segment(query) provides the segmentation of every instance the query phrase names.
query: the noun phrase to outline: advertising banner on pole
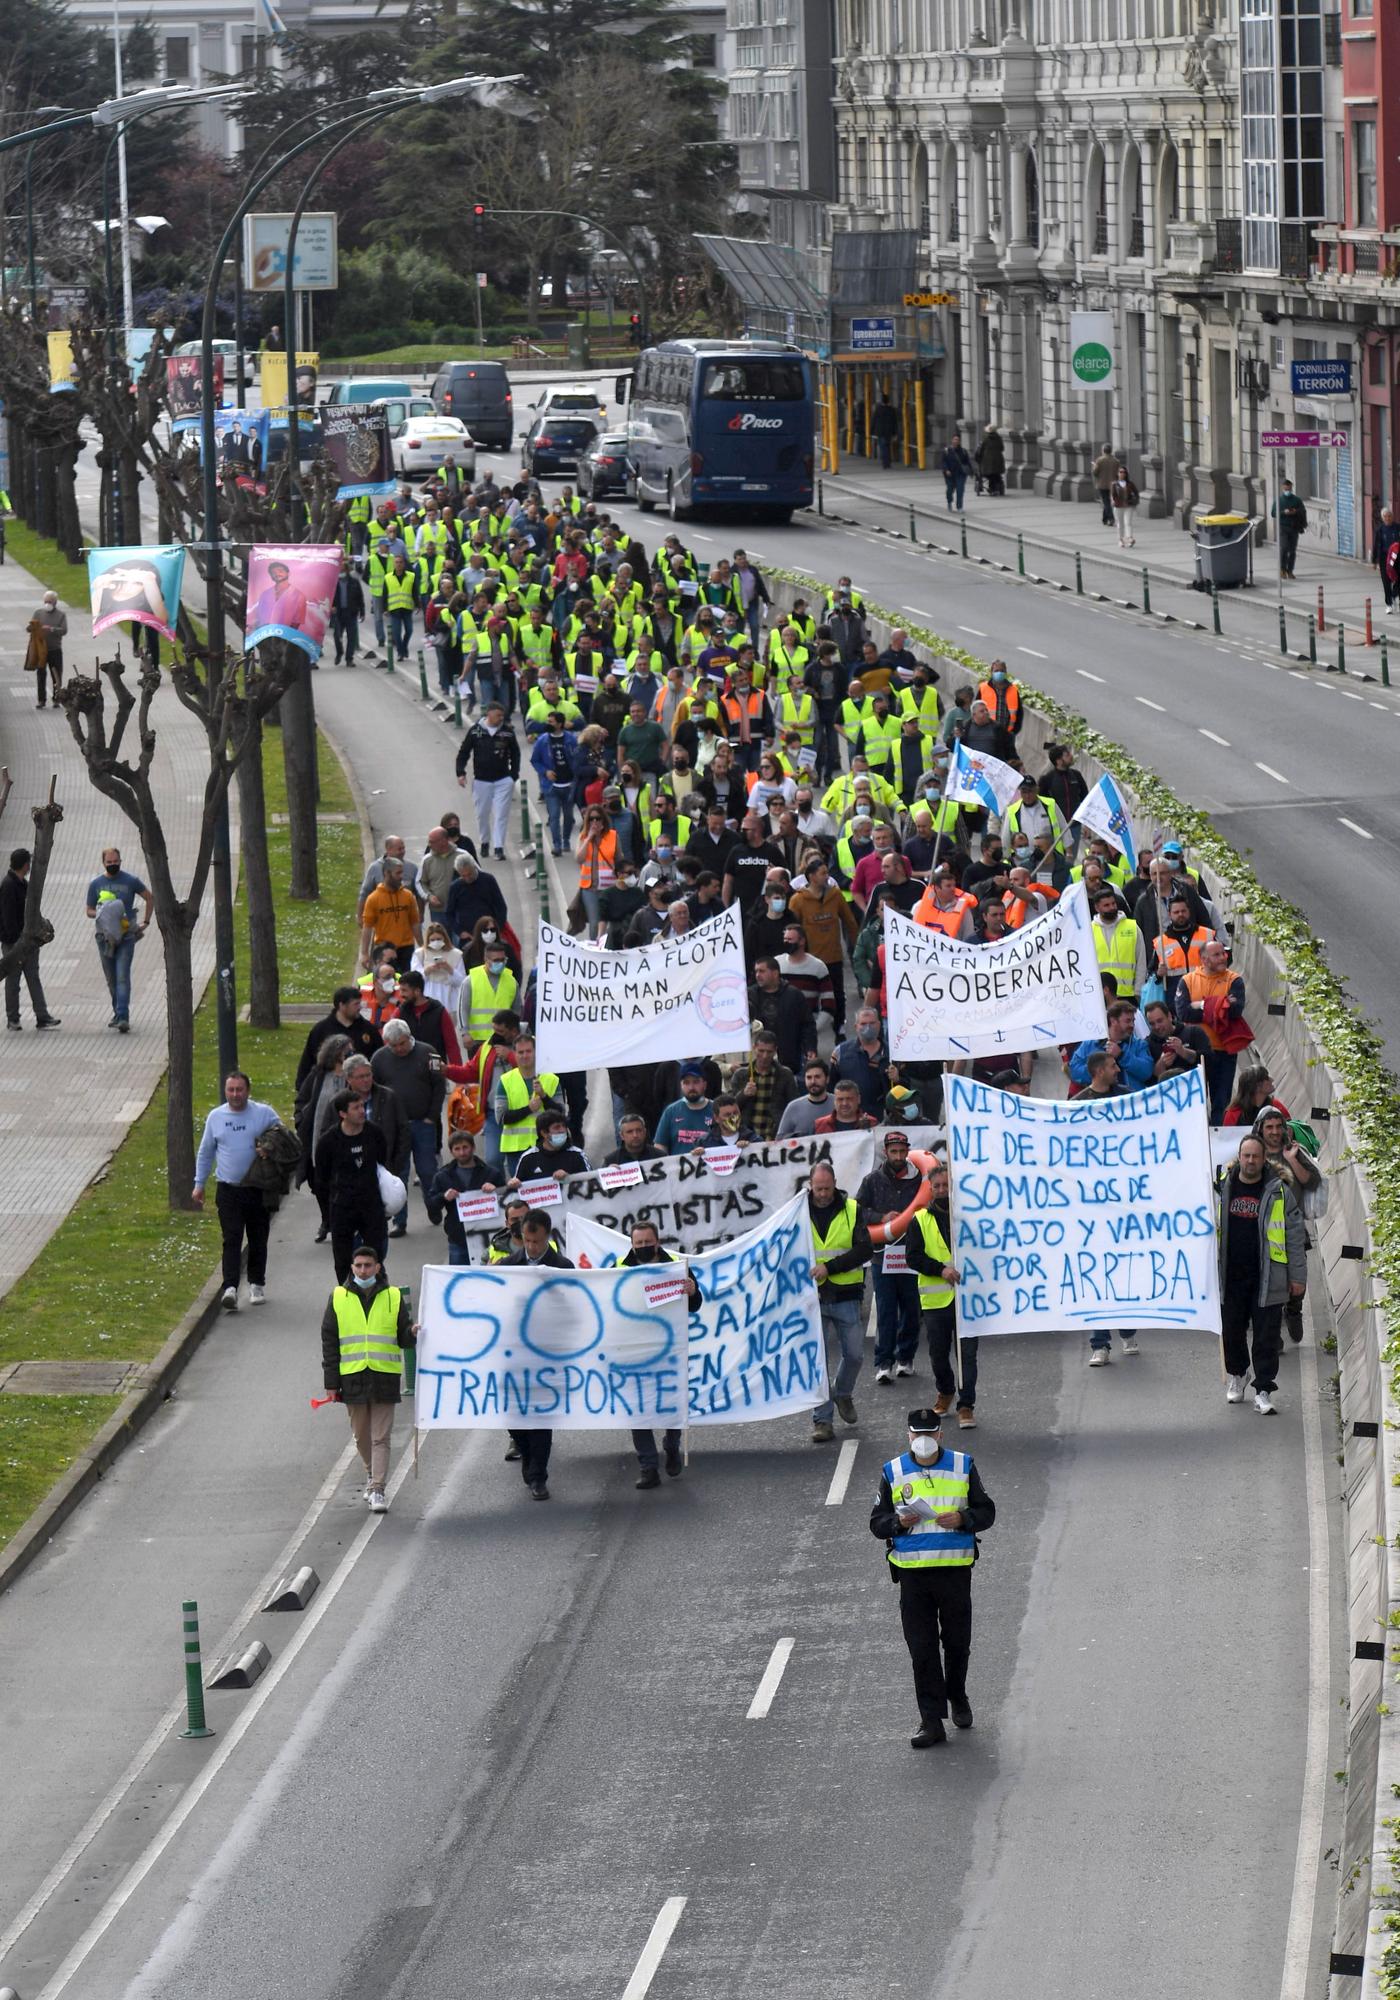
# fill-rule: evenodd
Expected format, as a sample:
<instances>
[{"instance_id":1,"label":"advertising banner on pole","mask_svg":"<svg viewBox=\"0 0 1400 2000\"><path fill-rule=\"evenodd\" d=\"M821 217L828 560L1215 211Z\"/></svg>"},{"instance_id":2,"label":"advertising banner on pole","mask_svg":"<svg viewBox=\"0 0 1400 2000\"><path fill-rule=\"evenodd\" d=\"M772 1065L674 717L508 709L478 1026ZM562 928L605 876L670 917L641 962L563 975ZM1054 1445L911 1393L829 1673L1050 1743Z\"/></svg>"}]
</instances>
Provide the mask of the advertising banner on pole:
<instances>
[{"instance_id":1,"label":"advertising banner on pole","mask_svg":"<svg viewBox=\"0 0 1400 2000\"><path fill-rule=\"evenodd\" d=\"M1083 882L1072 885L1054 907L993 944L960 943L883 905L891 1059L897 1062L946 1061L1011 1053L1106 1035L1106 1013Z\"/></svg>"},{"instance_id":2,"label":"advertising banner on pole","mask_svg":"<svg viewBox=\"0 0 1400 2000\"><path fill-rule=\"evenodd\" d=\"M319 657L329 619L330 604L342 556L338 545L293 544L254 546L249 552L245 646L249 649L268 638L279 637L299 646L314 659Z\"/></svg>"},{"instance_id":3,"label":"advertising banner on pole","mask_svg":"<svg viewBox=\"0 0 1400 2000\"><path fill-rule=\"evenodd\" d=\"M688 1270L700 1288L701 1300L689 1318L688 1385L684 1425L757 1421L812 1409L828 1395L824 1348L805 1195L797 1195L753 1230L716 1250L687 1258ZM572 1214L567 1221L566 1252L595 1266L618 1265L630 1248L630 1237ZM633 1267L657 1277L682 1268L674 1264Z\"/></svg>"},{"instance_id":4,"label":"advertising banner on pole","mask_svg":"<svg viewBox=\"0 0 1400 2000\"><path fill-rule=\"evenodd\" d=\"M963 1335L1053 1332L1069 1329L1166 1327L1220 1332L1212 1158L1203 1067L1123 1096L1055 1102L1002 1092L955 1074L946 1075L958 1320Z\"/></svg>"},{"instance_id":5,"label":"advertising banner on pole","mask_svg":"<svg viewBox=\"0 0 1400 2000\"><path fill-rule=\"evenodd\" d=\"M128 621L147 626L173 640L179 611L186 552L181 544L163 546L100 548L87 550L93 636L97 636L114 625Z\"/></svg>"},{"instance_id":6,"label":"advertising banner on pole","mask_svg":"<svg viewBox=\"0 0 1400 2000\"><path fill-rule=\"evenodd\" d=\"M426 1266L422 1269L416 1363L415 1423L418 1428L503 1428L607 1429L678 1426L684 1421L688 1317L684 1292L661 1266L622 1270L497 1267Z\"/></svg>"},{"instance_id":7,"label":"advertising banner on pole","mask_svg":"<svg viewBox=\"0 0 1400 2000\"><path fill-rule=\"evenodd\" d=\"M392 493L395 481L387 413L348 405L325 407L320 416L322 451L338 476L337 499L343 499Z\"/></svg>"},{"instance_id":8,"label":"advertising banner on pole","mask_svg":"<svg viewBox=\"0 0 1400 2000\"><path fill-rule=\"evenodd\" d=\"M679 938L621 952L596 949L543 922L538 927L536 1027L538 1063L542 1069L571 1070L614 1064L634 1065L745 1051L749 1044L748 987L738 907L732 907Z\"/></svg>"},{"instance_id":9,"label":"advertising banner on pole","mask_svg":"<svg viewBox=\"0 0 1400 2000\"><path fill-rule=\"evenodd\" d=\"M285 284L287 251L292 217L290 212L249 213L244 219L244 267L246 290L255 293L281 292ZM303 213L298 224L293 277L295 290L333 290L338 288L338 214L334 211Z\"/></svg>"},{"instance_id":10,"label":"advertising banner on pole","mask_svg":"<svg viewBox=\"0 0 1400 2000\"><path fill-rule=\"evenodd\" d=\"M288 401L287 354L278 350L267 350L260 355L260 399L264 413L274 419L282 412L284 421ZM297 352L295 368L295 390L298 413L314 411L318 381L319 354L315 352Z\"/></svg>"},{"instance_id":11,"label":"advertising banner on pole","mask_svg":"<svg viewBox=\"0 0 1400 2000\"><path fill-rule=\"evenodd\" d=\"M1075 382L1085 390L1106 391L1116 386L1115 335L1113 314L1105 311L1071 311L1070 316L1070 369Z\"/></svg>"},{"instance_id":12,"label":"advertising banner on pole","mask_svg":"<svg viewBox=\"0 0 1400 2000\"><path fill-rule=\"evenodd\" d=\"M169 355L166 359L167 403L173 430L178 432L199 425L202 412L202 353ZM213 354L214 396L216 407L222 402L224 382L224 356L217 351Z\"/></svg>"}]
</instances>

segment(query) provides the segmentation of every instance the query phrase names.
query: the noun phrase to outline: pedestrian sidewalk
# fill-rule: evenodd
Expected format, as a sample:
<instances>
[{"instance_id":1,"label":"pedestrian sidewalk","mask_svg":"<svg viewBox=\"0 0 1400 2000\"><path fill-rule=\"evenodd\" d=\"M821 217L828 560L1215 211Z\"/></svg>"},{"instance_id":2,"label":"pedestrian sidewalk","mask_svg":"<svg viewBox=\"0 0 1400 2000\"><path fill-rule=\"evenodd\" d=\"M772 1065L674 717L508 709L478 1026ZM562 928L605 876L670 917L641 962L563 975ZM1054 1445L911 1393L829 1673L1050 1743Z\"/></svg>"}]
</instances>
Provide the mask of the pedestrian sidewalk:
<instances>
[{"instance_id":1,"label":"pedestrian sidewalk","mask_svg":"<svg viewBox=\"0 0 1400 2000\"><path fill-rule=\"evenodd\" d=\"M52 1034L35 1032L27 990L21 983L21 1034L0 1030L0 1297L11 1288L106 1163L152 1095L167 1064L161 944L154 929L134 957L132 1032L124 1037L108 1031L110 1000L85 911L85 886L100 871L102 847L117 844L130 871L147 878L136 829L93 787L62 710L36 710L34 676L23 671L27 623L42 600L43 586L11 559L0 570L0 696L0 764L8 766L15 784L0 829L0 862L17 846L33 846L32 808L46 799L51 776L63 809L45 889L44 908L57 936L40 954L39 968L48 1004L64 1025ZM154 777L178 880L196 841L207 769L204 730L170 692L157 700ZM69 605L64 673L90 672L116 633L93 644L90 615ZM212 918L203 918L193 938L195 989L200 990L213 968ZM82 586L86 572L75 568L72 577Z\"/></svg>"},{"instance_id":2,"label":"pedestrian sidewalk","mask_svg":"<svg viewBox=\"0 0 1400 2000\"><path fill-rule=\"evenodd\" d=\"M947 508L941 470L897 467L883 472L875 461L848 457L840 473L820 475L820 509L889 533L909 535L911 506L918 540L959 548L966 527L969 557L1018 567L1017 535L1023 538L1025 571L1076 588L1075 557L1080 556L1084 590L1141 604L1143 569L1149 572L1152 610L1211 623L1210 597L1191 588L1196 571L1196 539L1169 517L1149 519L1145 503L1135 511L1135 548L1119 549L1115 527L1103 525L1099 501L1062 501L1013 490L1003 497L979 496L968 482L962 517ZM1365 562L1339 557L1308 533L1299 544L1295 579L1282 587L1290 651L1307 651L1307 616L1317 614L1319 587L1323 590L1329 654L1335 625L1345 625L1348 649L1363 644L1366 598L1372 598L1374 636L1387 629L1379 574ZM1277 543L1272 539L1253 549L1253 586L1218 592L1224 633L1278 646L1279 591Z\"/></svg>"}]
</instances>

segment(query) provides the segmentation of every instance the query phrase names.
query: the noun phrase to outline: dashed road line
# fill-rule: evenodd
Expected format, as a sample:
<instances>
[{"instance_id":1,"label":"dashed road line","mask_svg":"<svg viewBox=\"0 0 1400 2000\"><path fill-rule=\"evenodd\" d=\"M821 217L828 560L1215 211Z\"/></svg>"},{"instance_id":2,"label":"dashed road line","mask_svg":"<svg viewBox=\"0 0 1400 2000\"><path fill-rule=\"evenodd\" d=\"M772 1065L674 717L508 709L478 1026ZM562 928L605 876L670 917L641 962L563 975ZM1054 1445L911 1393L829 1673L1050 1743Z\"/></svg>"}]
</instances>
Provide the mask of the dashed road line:
<instances>
[{"instance_id":1,"label":"dashed road line","mask_svg":"<svg viewBox=\"0 0 1400 2000\"><path fill-rule=\"evenodd\" d=\"M1145 697L1139 696L1135 698L1137 702L1159 713L1165 713L1166 711L1164 707Z\"/></svg>"},{"instance_id":2,"label":"dashed road line","mask_svg":"<svg viewBox=\"0 0 1400 2000\"><path fill-rule=\"evenodd\" d=\"M1076 669L1076 673L1080 676L1098 684L1104 684L1104 678L1084 669Z\"/></svg>"},{"instance_id":3,"label":"dashed road line","mask_svg":"<svg viewBox=\"0 0 1400 2000\"><path fill-rule=\"evenodd\" d=\"M979 629L970 627L963 625L959 625L957 629L967 634L983 638L988 636L986 632Z\"/></svg>"},{"instance_id":4,"label":"dashed road line","mask_svg":"<svg viewBox=\"0 0 1400 2000\"><path fill-rule=\"evenodd\" d=\"M844 1500L849 1484L858 1447L857 1440L846 1440L841 1445L837 1463L824 1502L825 1506L839 1506Z\"/></svg>"},{"instance_id":5,"label":"dashed road line","mask_svg":"<svg viewBox=\"0 0 1400 2000\"><path fill-rule=\"evenodd\" d=\"M770 1711L786 1666L795 1645L794 1637L784 1637L777 1641L747 1712L746 1720L764 1719Z\"/></svg>"},{"instance_id":6,"label":"dashed road line","mask_svg":"<svg viewBox=\"0 0 1400 2000\"><path fill-rule=\"evenodd\" d=\"M1048 655L1035 649L1020 644L1017 648L1018 651L1028 656L1043 660L1048 659Z\"/></svg>"},{"instance_id":7,"label":"dashed road line","mask_svg":"<svg viewBox=\"0 0 1400 2000\"><path fill-rule=\"evenodd\" d=\"M1281 784L1287 785L1291 782L1279 772L1266 764L1256 761L1256 767L1263 773Z\"/></svg>"},{"instance_id":8,"label":"dashed road line","mask_svg":"<svg viewBox=\"0 0 1400 2000\"><path fill-rule=\"evenodd\" d=\"M1208 729L1201 728L1198 733L1222 747L1231 747L1228 740Z\"/></svg>"},{"instance_id":9,"label":"dashed road line","mask_svg":"<svg viewBox=\"0 0 1400 2000\"><path fill-rule=\"evenodd\" d=\"M1369 841L1375 838L1373 834L1345 816L1339 816L1339 823L1348 828L1362 838Z\"/></svg>"},{"instance_id":10,"label":"dashed road line","mask_svg":"<svg viewBox=\"0 0 1400 2000\"><path fill-rule=\"evenodd\" d=\"M674 1895L664 1903L657 1917L622 1996L622 2000L644 2000L686 1905L687 1897Z\"/></svg>"}]
</instances>

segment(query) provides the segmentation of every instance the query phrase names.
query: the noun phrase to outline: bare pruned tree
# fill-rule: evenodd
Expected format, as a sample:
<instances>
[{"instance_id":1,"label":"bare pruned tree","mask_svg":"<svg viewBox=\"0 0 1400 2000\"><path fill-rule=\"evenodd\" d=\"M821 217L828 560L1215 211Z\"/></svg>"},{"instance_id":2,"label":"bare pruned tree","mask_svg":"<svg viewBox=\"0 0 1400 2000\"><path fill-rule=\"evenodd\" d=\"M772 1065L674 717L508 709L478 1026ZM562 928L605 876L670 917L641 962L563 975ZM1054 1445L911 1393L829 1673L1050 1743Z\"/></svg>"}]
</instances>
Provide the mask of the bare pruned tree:
<instances>
[{"instance_id":1,"label":"bare pruned tree","mask_svg":"<svg viewBox=\"0 0 1400 2000\"><path fill-rule=\"evenodd\" d=\"M57 825L63 819L63 809L56 799L57 774L51 777L47 802L32 809L35 835L20 934L10 945L0 950L0 983L14 972L21 972L42 948L54 940L54 926L42 913L42 898ZM0 816L4 811L13 788L8 768L0 771Z\"/></svg>"}]
</instances>

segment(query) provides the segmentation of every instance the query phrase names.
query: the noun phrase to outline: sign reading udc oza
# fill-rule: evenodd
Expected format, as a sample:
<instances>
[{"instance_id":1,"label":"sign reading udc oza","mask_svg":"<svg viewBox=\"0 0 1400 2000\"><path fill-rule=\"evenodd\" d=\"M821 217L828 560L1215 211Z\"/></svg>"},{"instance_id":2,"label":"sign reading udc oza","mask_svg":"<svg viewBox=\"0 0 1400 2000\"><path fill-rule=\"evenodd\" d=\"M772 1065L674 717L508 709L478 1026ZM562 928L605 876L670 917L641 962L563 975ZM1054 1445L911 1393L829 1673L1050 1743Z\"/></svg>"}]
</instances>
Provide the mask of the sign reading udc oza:
<instances>
[{"instance_id":1,"label":"sign reading udc oza","mask_svg":"<svg viewBox=\"0 0 1400 2000\"><path fill-rule=\"evenodd\" d=\"M575 1070L612 1064L636 1065L746 1050L749 1042L748 994L739 912L737 905L677 939L656 941L649 948L617 952L594 949L541 921L537 957L537 1059L540 1070Z\"/></svg>"},{"instance_id":2,"label":"sign reading udc oza","mask_svg":"<svg viewBox=\"0 0 1400 2000\"><path fill-rule=\"evenodd\" d=\"M1211 1146L1202 1067L1125 1096L1064 1102L1022 1098L952 1074L946 1076L959 1326L968 1335L1062 1330L1075 1326L1131 1329L1154 1325L1220 1331Z\"/></svg>"},{"instance_id":3,"label":"sign reading udc oza","mask_svg":"<svg viewBox=\"0 0 1400 2000\"><path fill-rule=\"evenodd\" d=\"M993 945L963 944L883 906L891 1056L896 1062L968 1059L1106 1035L1106 1019L1102 985L1093 944L1086 891L1082 882L1073 885L1053 908Z\"/></svg>"}]
</instances>

